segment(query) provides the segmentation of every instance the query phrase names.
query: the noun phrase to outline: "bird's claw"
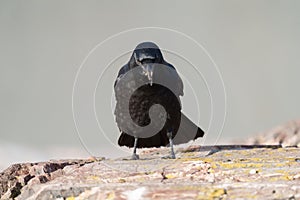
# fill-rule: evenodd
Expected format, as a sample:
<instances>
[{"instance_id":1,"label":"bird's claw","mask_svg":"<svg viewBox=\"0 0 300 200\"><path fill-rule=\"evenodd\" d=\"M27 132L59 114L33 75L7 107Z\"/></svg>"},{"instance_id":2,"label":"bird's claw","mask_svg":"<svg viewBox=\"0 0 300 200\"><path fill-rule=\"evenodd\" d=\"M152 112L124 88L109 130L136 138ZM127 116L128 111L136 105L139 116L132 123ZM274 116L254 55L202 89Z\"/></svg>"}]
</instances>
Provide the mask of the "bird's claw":
<instances>
[{"instance_id":1,"label":"bird's claw","mask_svg":"<svg viewBox=\"0 0 300 200\"><path fill-rule=\"evenodd\" d=\"M162 159L176 159L176 158L175 154L170 154L170 155L162 157Z\"/></svg>"},{"instance_id":2,"label":"bird's claw","mask_svg":"<svg viewBox=\"0 0 300 200\"><path fill-rule=\"evenodd\" d=\"M131 158L133 160L139 160L139 155L135 154L133 154Z\"/></svg>"},{"instance_id":3,"label":"bird's claw","mask_svg":"<svg viewBox=\"0 0 300 200\"><path fill-rule=\"evenodd\" d=\"M176 159L176 157L173 151L172 154L170 156L171 159Z\"/></svg>"}]
</instances>

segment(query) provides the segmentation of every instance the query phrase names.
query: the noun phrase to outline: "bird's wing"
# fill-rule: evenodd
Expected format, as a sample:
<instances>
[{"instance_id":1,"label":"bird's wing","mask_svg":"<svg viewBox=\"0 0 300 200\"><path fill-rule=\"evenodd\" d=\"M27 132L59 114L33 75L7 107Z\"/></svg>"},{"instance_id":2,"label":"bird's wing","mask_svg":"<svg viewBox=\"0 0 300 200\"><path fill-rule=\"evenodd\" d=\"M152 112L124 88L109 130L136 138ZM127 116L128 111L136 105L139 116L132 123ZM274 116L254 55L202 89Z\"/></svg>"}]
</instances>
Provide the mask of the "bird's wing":
<instances>
[{"instance_id":1,"label":"bird's wing","mask_svg":"<svg viewBox=\"0 0 300 200\"><path fill-rule=\"evenodd\" d=\"M125 64L119 71L116 79L114 83L114 87L115 87L117 83L122 77L125 73L129 71L129 67L128 64Z\"/></svg>"},{"instance_id":2,"label":"bird's wing","mask_svg":"<svg viewBox=\"0 0 300 200\"><path fill-rule=\"evenodd\" d=\"M170 74L168 78L168 76L165 77L171 80L173 80L174 86L176 90L178 93L177 95L183 96L184 95L183 88L183 84L182 80L179 75L174 66L169 63L165 62L164 64L168 66L171 69L169 70Z\"/></svg>"},{"instance_id":3,"label":"bird's wing","mask_svg":"<svg viewBox=\"0 0 300 200\"><path fill-rule=\"evenodd\" d=\"M183 84L182 80L178 74L176 70L178 81L178 89L179 87L180 95L183 96L184 95L183 88Z\"/></svg>"}]
</instances>

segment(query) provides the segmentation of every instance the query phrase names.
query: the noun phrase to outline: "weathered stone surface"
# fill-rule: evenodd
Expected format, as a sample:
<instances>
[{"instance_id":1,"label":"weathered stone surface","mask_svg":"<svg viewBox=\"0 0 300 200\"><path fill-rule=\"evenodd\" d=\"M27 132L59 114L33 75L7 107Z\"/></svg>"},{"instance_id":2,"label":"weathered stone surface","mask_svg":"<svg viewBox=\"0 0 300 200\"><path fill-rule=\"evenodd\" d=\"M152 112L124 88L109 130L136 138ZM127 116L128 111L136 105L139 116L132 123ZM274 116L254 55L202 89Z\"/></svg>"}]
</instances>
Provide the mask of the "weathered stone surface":
<instances>
[{"instance_id":1,"label":"weathered stone surface","mask_svg":"<svg viewBox=\"0 0 300 200\"><path fill-rule=\"evenodd\" d=\"M66 166L71 165L75 166L76 165L80 166L94 161L88 160L62 160L58 161L54 161L35 163L29 163L15 164L11 166L5 170L0 174L0 195L1 199L7 199L11 198L12 199L19 196L21 194L21 190L24 186L28 185L45 183L51 180L56 178L57 176L61 176L63 175L61 170Z\"/></svg>"},{"instance_id":2,"label":"weathered stone surface","mask_svg":"<svg viewBox=\"0 0 300 200\"><path fill-rule=\"evenodd\" d=\"M279 144L285 147L288 146L296 146L300 147L300 120L293 120L281 125L276 127L268 131L263 132L258 134L253 137L252 137L245 141L245 144L268 144L272 145Z\"/></svg>"},{"instance_id":3,"label":"weathered stone surface","mask_svg":"<svg viewBox=\"0 0 300 200\"><path fill-rule=\"evenodd\" d=\"M295 147L283 148L276 146L244 146L233 145L229 146L202 147L194 146L184 149L177 149L177 159L161 159L169 153L167 148L149 149L140 154L141 160L130 160L123 158L113 160L109 159L94 159L70 161L55 161L40 163L14 165L1 173L1 199L13 198L18 199L100 199L300 199L300 149Z\"/></svg>"}]
</instances>

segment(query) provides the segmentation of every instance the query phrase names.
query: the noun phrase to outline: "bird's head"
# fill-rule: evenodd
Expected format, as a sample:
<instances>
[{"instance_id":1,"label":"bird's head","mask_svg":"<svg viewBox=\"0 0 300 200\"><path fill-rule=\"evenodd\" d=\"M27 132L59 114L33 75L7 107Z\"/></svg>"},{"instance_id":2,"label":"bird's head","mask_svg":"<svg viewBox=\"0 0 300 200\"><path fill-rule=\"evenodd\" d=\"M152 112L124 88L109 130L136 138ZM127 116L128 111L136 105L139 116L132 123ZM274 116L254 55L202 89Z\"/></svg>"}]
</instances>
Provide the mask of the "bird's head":
<instances>
[{"instance_id":1,"label":"bird's head","mask_svg":"<svg viewBox=\"0 0 300 200\"><path fill-rule=\"evenodd\" d=\"M138 66L142 67L144 75L146 75L152 86L153 78L154 64L157 63L163 64L164 60L162 54L158 46L155 44L151 42L144 42L137 45L137 46L133 52L133 54L130 59L129 64L130 68L138 67Z\"/></svg>"}]
</instances>

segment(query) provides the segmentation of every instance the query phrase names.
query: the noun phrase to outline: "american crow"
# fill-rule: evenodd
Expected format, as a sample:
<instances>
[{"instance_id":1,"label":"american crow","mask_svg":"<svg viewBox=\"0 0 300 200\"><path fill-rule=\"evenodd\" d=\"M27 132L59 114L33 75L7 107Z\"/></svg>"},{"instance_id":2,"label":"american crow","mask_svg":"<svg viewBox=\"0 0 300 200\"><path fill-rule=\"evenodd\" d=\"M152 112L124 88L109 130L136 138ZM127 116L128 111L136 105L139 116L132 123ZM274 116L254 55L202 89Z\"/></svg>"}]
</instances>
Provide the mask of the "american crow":
<instances>
[{"instance_id":1,"label":"american crow","mask_svg":"<svg viewBox=\"0 0 300 200\"><path fill-rule=\"evenodd\" d=\"M136 152L136 148L166 146L170 145L171 149L171 158L175 158L173 144L179 144L188 142L204 135L203 130L196 125L185 116L181 111L181 107L180 98L183 94L183 83L176 70L172 65L165 61L158 46L151 42L143 42L136 47L128 63L121 68L116 79L114 86L116 101L115 114L117 124L121 133L118 142L120 146L134 147L132 158L137 159L139 158Z\"/></svg>"}]
</instances>

